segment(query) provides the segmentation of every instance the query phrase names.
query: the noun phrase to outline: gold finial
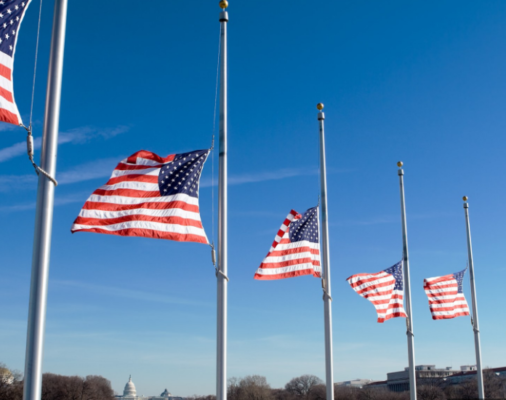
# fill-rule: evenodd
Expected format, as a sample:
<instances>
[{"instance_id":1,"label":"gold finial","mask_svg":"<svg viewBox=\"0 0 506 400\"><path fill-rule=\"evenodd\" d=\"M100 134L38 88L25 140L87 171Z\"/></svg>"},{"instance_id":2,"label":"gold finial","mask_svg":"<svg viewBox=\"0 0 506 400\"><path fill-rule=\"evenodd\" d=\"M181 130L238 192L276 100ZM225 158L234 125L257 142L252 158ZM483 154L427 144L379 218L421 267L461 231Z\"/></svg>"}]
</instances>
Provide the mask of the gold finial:
<instances>
[{"instance_id":1,"label":"gold finial","mask_svg":"<svg viewBox=\"0 0 506 400\"><path fill-rule=\"evenodd\" d=\"M324 104L322 103L318 103L317 105L317 109L320 111L322 111L324 107Z\"/></svg>"},{"instance_id":2,"label":"gold finial","mask_svg":"<svg viewBox=\"0 0 506 400\"><path fill-rule=\"evenodd\" d=\"M467 196L463 196L463 201L468 201L468 197Z\"/></svg>"},{"instance_id":3,"label":"gold finial","mask_svg":"<svg viewBox=\"0 0 506 400\"><path fill-rule=\"evenodd\" d=\"M397 165L400 169L403 165L403 162L402 161L398 161L397 164Z\"/></svg>"},{"instance_id":4,"label":"gold finial","mask_svg":"<svg viewBox=\"0 0 506 400\"><path fill-rule=\"evenodd\" d=\"M223 10L227 8L228 6L228 1L224 0L220 1L219 5Z\"/></svg>"}]
</instances>

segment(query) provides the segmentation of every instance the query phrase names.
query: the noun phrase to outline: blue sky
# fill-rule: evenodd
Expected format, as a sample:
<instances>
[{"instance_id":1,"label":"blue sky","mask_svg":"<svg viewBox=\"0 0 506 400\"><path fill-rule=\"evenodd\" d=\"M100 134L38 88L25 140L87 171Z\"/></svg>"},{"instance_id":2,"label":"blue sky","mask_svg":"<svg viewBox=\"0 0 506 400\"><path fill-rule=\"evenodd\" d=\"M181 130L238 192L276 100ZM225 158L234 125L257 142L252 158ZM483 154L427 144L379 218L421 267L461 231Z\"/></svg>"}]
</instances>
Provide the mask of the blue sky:
<instances>
[{"instance_id":1,"label":"blue sky","mask_svg":"<svg viewBox=\"0 0 506 400\"><path fill-rule=\"evenodd\" d=\"M297 376L310 373L324 378L323 306L320 282L310 276L271 282L253 281L253 274L267 252L275 234L290 208L301 212L316 204L318 193L318 128L316 103L325 102L333 308L335 381L358 378L385 379L388 372L404 369L408 362L404 318L377 324L374 306L354 293L344 279L355 273L380 271L398 262L402 253L397 161L404 160L416 357L416 362L457 367L475 362L472 329L468 318L432 322L422 279L464 270L467 259L462 195L469 195L484 364L495 368L506 364L503 314L505 266L504 173L506 71L506 3L462 1L372 2L278 0L266 5L231 0L229 30L229 377L262 374L274 388ZM70 232L70 227L89 193L106 182L117 161L143 148L164 155L209 147L212 133L219 26L217 1L171 2L125 2L73 2L69 3L61 114L57 179L43 371L71 375L101 374L111 380L114 389L121 393L130 373L140 394L155 395L167 387L174 395L206 394L215 392L216 281L207 245ZM0 125L0 246L0 361L22 371L24 363L36 187L36 176L24 152L24 130ZM18 41L14 75L16 100L25 122L29 116L38 6L36 0L27 12ZM44 1L34 115L35 137L41 137L53 3ZM202 175L201 212L205 230L212 236L211 157ZM469 281L465 280L465 293L470 302Z\"/></svg>"}]
</instances>

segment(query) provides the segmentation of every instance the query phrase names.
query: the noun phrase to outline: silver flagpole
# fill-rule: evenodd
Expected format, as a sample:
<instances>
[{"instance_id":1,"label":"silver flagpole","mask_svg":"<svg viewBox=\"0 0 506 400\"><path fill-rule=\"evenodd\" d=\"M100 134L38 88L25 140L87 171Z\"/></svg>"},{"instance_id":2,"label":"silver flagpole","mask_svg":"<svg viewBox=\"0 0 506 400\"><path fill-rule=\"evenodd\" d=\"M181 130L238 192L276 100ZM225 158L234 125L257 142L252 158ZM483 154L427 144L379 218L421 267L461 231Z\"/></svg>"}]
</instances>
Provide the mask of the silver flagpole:
<instances>
[{"instance_id":1,"label":"silver flagpole","mask_svg":"<svg viewBox=\"0 0 506 400\"><path fill-rule=\"evenodd\" d=\"M31 282L28 321L23 400L40 400L41 396L43 351L48 279L53 215L54 193L54 185L43 173L39 175L33 249ZM54 14L49 65L41 158L41 168L51 176L55 177L58 136L63 64L67 9L67 0L55 0Z\"/></svg>"},{"instance_id":2,"label":"silver flagpole","mask_svg":"<svg viewBox=\"0 0 506 400\"><path fill-rule=\"evenodd\" d=\"M410 286L409 263L409 259L407 233L407 228L405 206L404 183L403 177L404 173L402 168L403 163L398 161L397 165L399 168L398 172L400 185L401 213L402 225L403 249L403 262L404 282L404 286L406 302L406 306L407 320L406 318L408 348L409 370L410 400L416 400L417 398L415 363L414 340L412 313Z\"/></svg>"},{"instance_id":3,"label":"silver flagpole","mask_svg":"<svg viewBox=\"0 0 506 400\"><path fill-rule=\"evenodd\" d=\"M333 368L332 331L332 321L330 269L329 248L328 220L327 197L327 192L325 146L324 123L325 116L323 111L324 105L320 102L317 106L318 111L318 118L320 130L320 170L321 192L322 228L322 252L323 268L322 285L324 293L324 315L325 337L325 351L326 373L326 399L334 399Z\"/></svg>"},{"instance_id":4,"label":"silver flagpole","mask_svg":"<svg viewBox=\"0 0 506 400\"><path fill-rule=\"evenodd\" d=\"M226 400L227 396L227 292L228 249L227 204L228 195L227 190L227 111L228 107L227 96L227 30L228 14L225 10L228 6L228 1L220 1L219 5L222 9L219 19L221 26L221 42L220 101L219 128L219 185L218 248L217 301L217 385L216 394L217 400Z\"/></svg>"},{"instance_id":5,"label":"silver flagpole","mask_svg":"<svg viewBox=\"0 0 506 400\"><path fill-rule=\"evenodd\" d=\"M469 212L468 196L463 196L464 203L465 217L466 221L467 237L468 258L470 282L472 298L472 303L473 315L472 320L475 343L475 348L477 367L477 378L479 399L485 399L483 377L481 354L480 334L479 330L478 309L475 284L474 269L470 226L469 217Z\"/></svg>"}]
</instances>

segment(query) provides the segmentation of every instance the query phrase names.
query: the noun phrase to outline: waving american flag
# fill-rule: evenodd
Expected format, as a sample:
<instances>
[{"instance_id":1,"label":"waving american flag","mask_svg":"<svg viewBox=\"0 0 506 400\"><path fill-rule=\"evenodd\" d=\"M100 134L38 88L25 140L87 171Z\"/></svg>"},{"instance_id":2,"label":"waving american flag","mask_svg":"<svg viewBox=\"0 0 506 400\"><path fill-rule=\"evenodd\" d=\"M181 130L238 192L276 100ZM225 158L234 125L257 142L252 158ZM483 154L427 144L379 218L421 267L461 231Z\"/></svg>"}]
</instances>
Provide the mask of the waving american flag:
<instances>
[{"instance_id":1,"label":"waving american flag","mask_svg":"<svg viewBox=\"0 0 506 400\"><path fill-rule=\"evenodd\" d=\"M14 57L20 26L26 11L31 0L0 0L0 121L18 125L22 123L14 98L13 83L13 75Z\"/></svg>"},{"instance_id":2,"label":"waving american flag","mask_svg":"<svg viewBox=\"0 0 506 400\"><path fill-rule=\"evenodd\" d=\"M318 207L314 207L309 209L302 215L293 210L290 212L280 228L268 254L258 269L254 278L260 280L271 280L280 279L305 275L321 276L320 254L319 247L319 236Z\"/></svg>"},{"instance_id":3,"label":"waving american flag","mask_svg":"<svg viewBox=\"0 0 506 400\"><path fill-rule=\"evenodd\" d=\"M431 314L434 320L443 319L451 319L460 316L465 316L469 315L469 308L463 292L463 280L466 270L456 273L443 276L424 279L424 289L428 297Z\"/></svg>"},{"instance_id":4,"label":"waving american flag","mask_svg":"<svg viewBox=\"0 0 506 400\"><path fill-rule=\"evenodd\" d=\"M140 151L121 161L114 170L111 177L107 183L93 192L84 205L72 227L71 232L83 231L126 236L135 236L191 242L209 243L200 220L199 205L199 181L203 167L210 150L199 150L187 153L175 154L163 158L149 151Z\"/></svg>"},{"instance_id":5,"label":"waving american flag","mask_svg":"<svg viewBox=\"0 0 506 400\"><path fill-rule=\"evenodd\" d=\"M404 294L403 287L403 282L402 261L385 270L378 273L362 273L353 275L347 279L351 287L361 296L371 301L376 309L378 318L377 322L382 323L389 319L397 317L407 317L403 305L403 298Z\"/></svg>"}]
</instances>

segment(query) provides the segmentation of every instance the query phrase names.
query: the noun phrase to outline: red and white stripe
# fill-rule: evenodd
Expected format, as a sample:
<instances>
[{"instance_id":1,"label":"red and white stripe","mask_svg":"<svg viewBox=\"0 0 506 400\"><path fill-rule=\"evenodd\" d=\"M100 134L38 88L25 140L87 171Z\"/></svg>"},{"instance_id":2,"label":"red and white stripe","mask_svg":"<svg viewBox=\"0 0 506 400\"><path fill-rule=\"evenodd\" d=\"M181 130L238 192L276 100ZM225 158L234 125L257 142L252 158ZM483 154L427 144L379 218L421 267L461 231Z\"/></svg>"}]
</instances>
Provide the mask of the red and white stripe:
<instances>
[{"instance_id":1,"label":"red and white stripe","mask_svg":"<svg viewBox=\"0 0 506 400\"><path fill-rule=\"evenodd\" d=\"M377 312L378 317L377 322L381 323L392 318L399 317L407 317L403 305L403 290L394 290L395 284L395 280L394 276L384 271L378 273L370 274L366 273L356 274L346 279L354 291L371 302L374 306Z\"/></svg>"},{"instance_id":2,"label":"red and white stripe","mask_svg":"<svg viewBox=\"0 0 506 400\"><path fill-rule=\"evenodd\" d=\"M161 196L159 191L158 176L163 165L173 160L175 155L164 158L147 151L140 151L121 161L114 170L108 182L93 193L86 202L71 229L72 232L84 231L125 236L135 236L191 242L209 243L200 219L198 198L192 197L182 193L168 196Z\"/></svg>"},{"instance_id":3,"label":"red and white stripe","mask_svg":"<svg viewBox=\"0 0 506 400\"><path fill-rule=\"evenodd\" d=\"M256 272L254 278L258 280L272 280L281 279L305 275L312 275L316 277L321 277L321 270L319 244L306 241L291 242L289 236L289 226L292 221L300 219L301 215L292 209L283 223L276 236L268 254Z\"/></svg>"},{"instance_id":4,"label":"red and white stripe","mask_svg":"<svg viewBox=\"0 0 506 400\"><path fill-rule=\"evenodd\" d=\"M458 293L458 284L453 273L445 276L424 279L424 290L428 297L431 314L434 320L443 319L451 319L460 316L466 316L470 314L468 305L463 293Z\"/></svg>"},{"instance_id":5,"label":"red and white stripe","mask_svg":"<svg viewBox=\"0 0 506 400\"><path fill-rule=\"evenodd\" d=\"M12 77L13 65L13 58L10 56L0 51L0 121L18 125L22 123L14 98Z\"/></svg>"}]
</instances>

